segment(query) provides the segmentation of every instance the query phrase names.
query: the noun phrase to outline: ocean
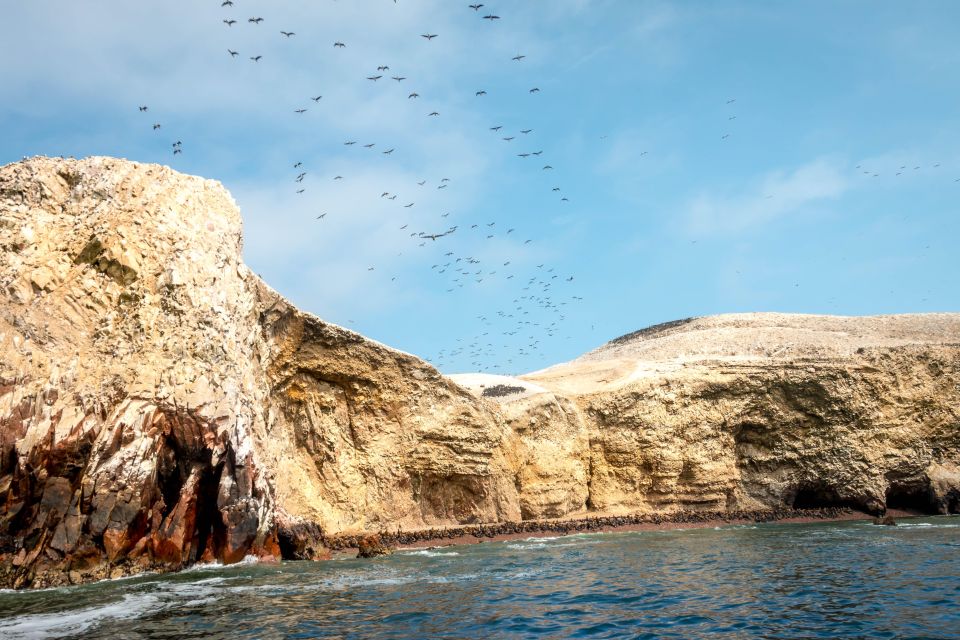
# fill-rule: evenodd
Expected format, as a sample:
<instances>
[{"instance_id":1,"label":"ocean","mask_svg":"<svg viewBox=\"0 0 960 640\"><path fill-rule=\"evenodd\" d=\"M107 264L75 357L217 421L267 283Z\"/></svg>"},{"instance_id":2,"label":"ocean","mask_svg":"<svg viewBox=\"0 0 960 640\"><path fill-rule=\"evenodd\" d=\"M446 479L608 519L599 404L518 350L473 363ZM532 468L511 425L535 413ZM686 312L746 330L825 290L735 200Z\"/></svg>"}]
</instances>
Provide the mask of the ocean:
<instances>
[{"instance_id":1,"label":"ocean","mask_svg":"<svg viewBox=\"0 0 960 640\"><path fill-rule=\"evenodd\" d=\"M942 638L960 638L960 517L905 518L897 527L876 526L863 521L798 524L773 523L701 529L600 533L553 538L539 537L434 549L400 550L392 556L369 560L342 558L323 562L245 563L228 567L202 566L172 575L148 575L87 585L28 592L0 591L0 638L232 638Z\"/></svg>"}]
</instances>

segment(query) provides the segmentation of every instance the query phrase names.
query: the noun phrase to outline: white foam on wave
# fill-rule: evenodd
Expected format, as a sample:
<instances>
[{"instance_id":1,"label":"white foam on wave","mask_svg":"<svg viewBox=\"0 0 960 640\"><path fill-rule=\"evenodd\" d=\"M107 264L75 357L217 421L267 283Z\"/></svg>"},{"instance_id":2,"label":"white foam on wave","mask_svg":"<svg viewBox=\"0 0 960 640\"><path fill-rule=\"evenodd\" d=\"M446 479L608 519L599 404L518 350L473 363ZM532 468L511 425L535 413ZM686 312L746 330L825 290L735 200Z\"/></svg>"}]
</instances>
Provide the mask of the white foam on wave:
<instances>
[{"instance_id":1,"label":"white foam on wave","mask_svg":"<svg viewBox=\"0 0 960 640\"><path fill-rule=\"evenodd\" d=\"M130 620L138 618L146 613L164 609L165 605L158 595L150 593L127 594L120 600L105 605L51 614L34 614L0 621L0 636L8 640L23 638L51 638L74 637L89 630L106 619L121 620Z\"/></svg>"},{"instance_id":2,"label":"white foam on wave","mask_svg":"<svg viewBox=\"0 0 960 640\"><path fill-rule=\"evenodd\" d=\"M412 555L432 557L460 556L459 552L453 551L443 552L434 550L424 549L419 550L405 551L401 555Z\"/></svg>"},{"instance_id":3,"label":"white foam on wave","mask_svg":"<svg viewBox=\"0 0 960 640\"><path fill-rule=\"evenodd\" d=\"M949 528L960 528L960 523L940 524L942 523L907 523L899 522L896 528L930 528L934 529Z\"/></svg>"},{"instance_id":4,"label":"white foam on wave","mask_svg":"<svg viewBox=\"0 0 960 640\"><path fill-rule=\"evenodd\" d=\"M186 573L200 571L216 570L225 568L229 568L241 566L258 564L260 561L257 556L247 555L240 562L225 565L218 561L207 563L197 563L181 571L181 573Z\"/></svg>"},{"instance_id":5,"label":"white foam on wave","mask_svg":"<svg viewBox=\"0 0 960 640\"><path fill-rule=\"evenodd\" d=\"M46 614L33 614L0 620L0 639L73 637L85 633L107 620L132 620L160 611L187 606L196 606L212 603L222 597L221 584L227 581L227 577L212 577L188 582L154 582L136 587L136 592L123 595L121 599L103 605Z\"/></svg>"}]
</instances>

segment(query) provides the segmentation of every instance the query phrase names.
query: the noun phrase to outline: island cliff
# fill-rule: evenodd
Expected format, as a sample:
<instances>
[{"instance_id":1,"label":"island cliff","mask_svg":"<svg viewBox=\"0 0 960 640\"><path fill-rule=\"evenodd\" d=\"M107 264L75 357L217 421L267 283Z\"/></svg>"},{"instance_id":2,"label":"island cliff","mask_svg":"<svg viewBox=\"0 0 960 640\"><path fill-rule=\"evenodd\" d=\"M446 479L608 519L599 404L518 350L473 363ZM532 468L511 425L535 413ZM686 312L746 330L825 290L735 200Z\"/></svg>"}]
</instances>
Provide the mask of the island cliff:
<instances>
[{"instance_id":1,"label":"island cliff","mask_svg":"<svg viewBox=\"0 0 960 640\"><path fill-rule=\"evenodd\" d=\"M880 514L889 504L940 513L960 511L960 314L858 318L749 314L687 320L626 335L570 363L518 378L443 376L427 363L298 310L241 263L241 219L235 203L219 184L156 166L99 157L80 161L35 158L0 169L0 586L25 587L73 583L148 570L175 570L199 561L235 562L245 557L318 559L325 556L325 539L343 533L608 514L755 510L846 505Z\"/></svg>"}]
</instances>

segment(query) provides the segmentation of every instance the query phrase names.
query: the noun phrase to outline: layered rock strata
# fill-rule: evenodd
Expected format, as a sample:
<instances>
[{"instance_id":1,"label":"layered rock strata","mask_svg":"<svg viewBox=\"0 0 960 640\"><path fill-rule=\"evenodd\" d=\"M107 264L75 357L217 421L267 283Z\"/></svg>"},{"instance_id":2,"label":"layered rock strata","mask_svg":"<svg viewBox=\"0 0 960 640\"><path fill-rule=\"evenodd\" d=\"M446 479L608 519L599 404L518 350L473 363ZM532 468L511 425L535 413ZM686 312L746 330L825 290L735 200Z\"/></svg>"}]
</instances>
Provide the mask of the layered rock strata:
<instances>
[{"instance_id":1,"label":"layered rock strata","mask_svg":"<svg viewBox=\"0 0 960 640\"><path fill-rule=\"evenodd\" d=\"M752 314L690 320L630 334L570 363L520 378L444 377L425 362L295 309L241 262L241 220L236 206L221 185L155 166L98 157L80 161L36 158L0 168L0 586L47 586L153 570L173 570L201 561L235 562L245 557L319 559L337 536L558 518L785 512L795 508L854 507L880 513L888 505L943 512L960 509L960 316L956 314L854 318Z\"/></svg>"}]
</instances>

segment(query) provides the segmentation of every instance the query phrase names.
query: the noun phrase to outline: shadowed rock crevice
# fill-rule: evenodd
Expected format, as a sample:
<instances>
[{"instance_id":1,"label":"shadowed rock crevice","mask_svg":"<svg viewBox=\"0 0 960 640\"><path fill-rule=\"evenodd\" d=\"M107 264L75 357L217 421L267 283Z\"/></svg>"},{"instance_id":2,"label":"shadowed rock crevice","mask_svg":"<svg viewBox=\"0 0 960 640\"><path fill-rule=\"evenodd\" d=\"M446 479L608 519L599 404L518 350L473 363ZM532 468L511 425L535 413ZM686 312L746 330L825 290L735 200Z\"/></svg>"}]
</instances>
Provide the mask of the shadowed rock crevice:
<instances>
[{"instance_id":1,"label":"shadowed rock crevice","mask_svg":"<svg viewBox=\"0 0 960 640\"><path fill-rule=\"evenodd\" d=\"M949 506L940 503L928 479L924 478L912 481L900 481L891 483L885 494L885 506L889 509L898 509L930 515L942 513L949 513Z\"/></svg>"}]
</instances>

